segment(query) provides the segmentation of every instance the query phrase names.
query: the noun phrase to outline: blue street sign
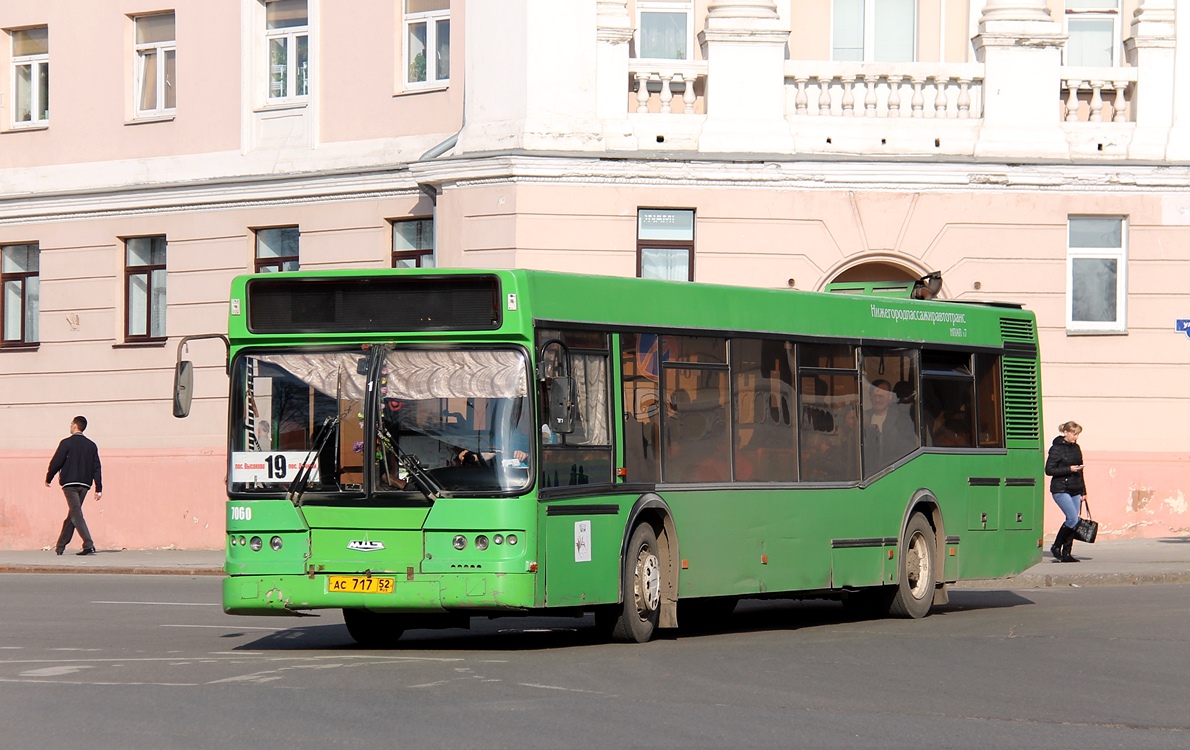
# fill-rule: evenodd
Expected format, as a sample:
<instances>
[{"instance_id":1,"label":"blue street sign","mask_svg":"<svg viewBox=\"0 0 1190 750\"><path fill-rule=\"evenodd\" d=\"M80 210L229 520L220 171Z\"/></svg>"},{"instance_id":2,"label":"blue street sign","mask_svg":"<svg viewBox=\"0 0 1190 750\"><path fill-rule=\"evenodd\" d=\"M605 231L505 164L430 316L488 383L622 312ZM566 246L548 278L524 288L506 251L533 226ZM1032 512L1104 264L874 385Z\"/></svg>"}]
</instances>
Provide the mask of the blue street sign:
<instances>
[{"instance_id":1,"label":"blue street sign","mask_svg":"<svg viewBox=\"0 0 1190 750\"><path fill-rule=\"evenodd\" d=\"M1178 319L1176 322L1176 330L1180 332L1184 332L1190 339L1190 319Z\"/></svg>"}]
</instances>

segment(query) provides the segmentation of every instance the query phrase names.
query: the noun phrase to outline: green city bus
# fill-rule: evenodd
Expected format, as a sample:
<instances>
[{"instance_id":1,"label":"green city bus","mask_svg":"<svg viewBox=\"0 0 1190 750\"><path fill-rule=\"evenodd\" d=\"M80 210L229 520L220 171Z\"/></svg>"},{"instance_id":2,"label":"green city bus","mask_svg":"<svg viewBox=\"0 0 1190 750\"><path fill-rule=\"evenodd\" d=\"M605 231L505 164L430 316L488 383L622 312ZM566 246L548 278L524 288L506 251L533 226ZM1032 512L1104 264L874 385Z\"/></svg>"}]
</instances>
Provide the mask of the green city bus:
<instances>
[{"instance_id":1,"label":"green city bus","mask_svg":"<svg viewBox=\"0 0 1190 750\"><path fill-rule=\"evenodd\" d=\"M1016 574L1041 560L1043 490L1039 366L1035 317L1018 305L930 300L921 282L838 285L821 293L518 270L403 269L279 273L237 277L231 289L228 339L230 382L225 613L290 615L340 608L351 636L361 644L384 647L412 628L466 627L473 616L594 614L597 626L616 641L647 642L659 628L702 625L731 611L741 597L835 598L860 612L919 618L946 601L948 583ZM175 416L189 411L190 363L180 362Z\"/></svg>"}]
</instances>

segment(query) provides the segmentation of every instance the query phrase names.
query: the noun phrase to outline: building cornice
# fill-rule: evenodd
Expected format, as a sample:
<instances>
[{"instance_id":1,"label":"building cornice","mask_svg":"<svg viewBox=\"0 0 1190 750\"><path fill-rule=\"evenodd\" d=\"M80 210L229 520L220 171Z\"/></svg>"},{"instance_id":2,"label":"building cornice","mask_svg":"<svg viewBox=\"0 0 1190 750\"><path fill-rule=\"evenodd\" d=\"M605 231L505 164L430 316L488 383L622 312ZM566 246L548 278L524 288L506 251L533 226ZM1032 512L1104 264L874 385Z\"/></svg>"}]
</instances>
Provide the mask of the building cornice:
<instances>
[{"instance_id":1,"label":"building cornice","mask_svg":"<svg viewBox=\"0 0 1190 750\"><path fill-rule=\"evenodd\" d=\"M509 153L395 164L368 170L345 170L281 176L260 176L29 195L0 200L0 226L138 215L399 198L420 195L420 185L443 189L506 183L748 189L946 192L973 190L1076 192L1153 192L1190 193L1190 165L1092 164L1018 164L979 162L937 162L848 158L836 160L709 158L678 159L656 153L643 158L594 158L579 154L549 156Z\"/></svg>"},{"instance_id":2,"label":"building cornice","mask_svg":"<svg viewBox=\"0 0 1190 750\"><path fill-rule=\"evenodd\" d=\"M511 154L478 158L451 159L410 165L410 172L419 183L444 188L511 182L684 187L732 187L823 190L935 191L976 190L1002 190L1168 192L1190 193L1190 166L1115 164L1076 165L1068 164L942 163L848 159L838 161L730 160L618 159L573 157L545 157Z\"/></svg>"}]
</instances>

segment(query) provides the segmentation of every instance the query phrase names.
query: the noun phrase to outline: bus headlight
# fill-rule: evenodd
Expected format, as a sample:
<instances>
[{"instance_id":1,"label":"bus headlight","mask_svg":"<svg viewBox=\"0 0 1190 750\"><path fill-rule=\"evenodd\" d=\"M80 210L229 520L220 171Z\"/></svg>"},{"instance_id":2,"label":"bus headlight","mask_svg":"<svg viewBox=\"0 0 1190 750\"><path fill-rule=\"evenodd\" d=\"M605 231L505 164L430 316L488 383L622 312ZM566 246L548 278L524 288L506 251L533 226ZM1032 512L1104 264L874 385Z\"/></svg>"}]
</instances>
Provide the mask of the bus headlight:
<instances>
[{"instance_id":1,"label":"bus headlight","mask_svg":"<svg viewBox=\"0 0 1190 750\"><path fill-rule=\"evenodd\" d=\"M466 546L467 542L466 538L462 535L456 535L453 540L453 545L456 550L463 550Z\"/></svg>"},{"instance_id":2,"label":"bus headlight","mask_svg":"<svg viewBox=\"0 0 1190 750\"><path fill-rule=\"evenodd\" d=\"M253 552L257 552L261 550L263 546L263 540L258 536L253 536L249 543L250 548Z\"/></svg>"},{"instance_id":3,"label":"bus headlight","mask_svg":"<svg viewBox=\"0 0 1190 750\"><path fill-rule=\"evenodd\" d=\"M506 538L508 545L516 545L518 542L518 537L514 534L509 534Z\"/></svg>"},{"instance_id":4,"label":"bus headlight","mask_svg":"<svg viewBox=\"0 0 1190 750\"><path fill-rule=\"evenodd\" d=\"M504 538L502 534L497 534L494 535L492 540L495 545L500 545L504 542Z\"/></svg>"},{"instance_id":5,"label":"bus headlight","mask_svg":"<svg viewBox=\"0 0 1190 750\"><path fill-rule=\"evenodd\" d=\"M482 551L487 549L489 545L489 540L487 536L483 535L480 535L476 537L475 543L478 550Z\"/></svg>"},{"instance_id":6,"label":"bus headlight","mask_svg":"<svg viewBox=\"0 0 1190 750\"><path fill-rule=\"evenodd\" d=\"M283 544L283 540L278 536L273 536L270 540L270 546L273 551L281 551Z\"/></svg>"}]
</instances>

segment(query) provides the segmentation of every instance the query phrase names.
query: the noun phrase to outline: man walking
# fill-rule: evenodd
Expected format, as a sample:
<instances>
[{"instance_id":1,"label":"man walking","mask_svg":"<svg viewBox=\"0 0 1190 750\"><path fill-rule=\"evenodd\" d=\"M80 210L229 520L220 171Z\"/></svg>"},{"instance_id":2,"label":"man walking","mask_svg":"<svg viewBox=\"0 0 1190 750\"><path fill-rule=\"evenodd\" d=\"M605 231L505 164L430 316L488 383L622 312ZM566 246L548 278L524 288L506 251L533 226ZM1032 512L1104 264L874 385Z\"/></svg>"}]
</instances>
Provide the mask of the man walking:
<instances>
[{"instance_id":1,"label":"man walking","mask_svg":"<svg viewBox=\"0 0 1190 750\"><path fill-rule=\"evenodd\" d=\"M82 513L82 504L93 481L96 489L96 502L102 498L101 464L96 444L82 434L88 425L84 416L75 416L70 425L70 436L61 441L49 465L45 485L50 488L53 477L57 474L68 504L68 512L55 548L57 554L62 555L66 546L71 540L76 528L83 542L83 548L79 555L95 554L95 546Z\"/></svg>"}]
</instances>

